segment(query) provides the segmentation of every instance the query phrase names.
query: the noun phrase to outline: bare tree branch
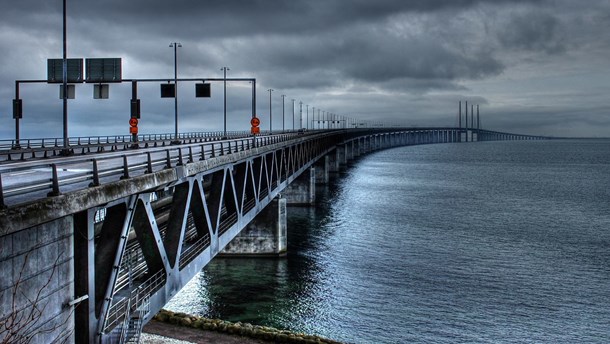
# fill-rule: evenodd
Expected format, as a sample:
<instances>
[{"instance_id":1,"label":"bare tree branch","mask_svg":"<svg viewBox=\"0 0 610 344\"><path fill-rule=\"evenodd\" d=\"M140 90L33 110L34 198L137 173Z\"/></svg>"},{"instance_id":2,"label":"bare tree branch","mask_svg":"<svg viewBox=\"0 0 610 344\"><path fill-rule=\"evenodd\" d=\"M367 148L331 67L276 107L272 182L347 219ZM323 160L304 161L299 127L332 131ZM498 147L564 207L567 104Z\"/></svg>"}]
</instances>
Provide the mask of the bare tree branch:
<instances>
[{"instance_id":1,"label":"bare tree branch","mask_svg":"<svg viewBox=\"0 0 610 344\"><path fill-rule=\"evenodd\" d=\"M49 300L43 300L50 295L45 295L54 278L63 252L57 256L51 269L49 276L43 285L37 286L37 290L32 298L28 296L28 291L24 289L24 272L28 262L29 257L29 253L25 254L24 260L14 285L11 291L12 296L10 313L4 316L0 321L0 344L5 344L14 343L25 344L29 343L37 336L43 334L49 334L61 328L63 328L52 341L66 342L73 329L65 327L74 312L74 308L70 311L61 323L41 324L39 322L50 302ZM20 309L18 304L19 298L26 301L26 305Z\"/></svg>"}]
</instances>

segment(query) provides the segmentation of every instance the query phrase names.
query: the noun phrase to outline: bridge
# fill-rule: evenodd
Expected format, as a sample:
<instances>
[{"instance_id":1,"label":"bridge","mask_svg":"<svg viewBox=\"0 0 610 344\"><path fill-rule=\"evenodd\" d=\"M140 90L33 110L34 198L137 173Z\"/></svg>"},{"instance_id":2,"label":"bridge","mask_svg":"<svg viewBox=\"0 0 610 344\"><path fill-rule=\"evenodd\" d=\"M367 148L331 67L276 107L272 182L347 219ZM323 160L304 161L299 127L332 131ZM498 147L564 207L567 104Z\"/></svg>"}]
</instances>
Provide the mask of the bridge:
<instances>
[{"instance_id":1,"label":"bridge","mask_svg":"<svg viewBox=\"0 0 610 344\"><path fill-rule=\"evenodd\" d=\"M131 136L70 139L70 154L65 154L63 142L51 139L0 141L0 273L0 340L12 334L4 330L8 325L21 325L36 341L47 342L58 338L73 342L106 343L136 341L144 325L193 277L219 253L261 253L282 254L285 250L286 204L315 204L315 184L328 182L330 173L337 172L350 161L371 152L396 146L502 140L538 140L546 137L513 134L472 128L360 128L262 133L256 136L237 132L225 136L218 133L140 136L136 145ZM183 144L171 145L178 139Z\"/></svg>"}]
</instances>

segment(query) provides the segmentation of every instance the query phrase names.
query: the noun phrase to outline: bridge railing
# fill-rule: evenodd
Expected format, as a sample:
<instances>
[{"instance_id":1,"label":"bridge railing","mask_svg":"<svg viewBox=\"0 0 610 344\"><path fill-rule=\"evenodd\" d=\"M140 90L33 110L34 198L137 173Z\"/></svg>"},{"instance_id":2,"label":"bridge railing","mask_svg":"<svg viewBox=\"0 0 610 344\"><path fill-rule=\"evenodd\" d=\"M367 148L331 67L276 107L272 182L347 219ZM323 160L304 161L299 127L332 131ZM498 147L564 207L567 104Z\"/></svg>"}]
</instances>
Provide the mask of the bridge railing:
<instances>
[{"instance_id":1,"label":"bridge railing","mask_svg":"<svg viewBox=\"0 0 610 344\"><path fill-rule=\"evenodd\" d=\"M60 161L5 169L0 172L0 207L6 207L6 200L13 199L11 203L17 204L27 200L23 197L28 196L27 201L46 197L59 195L63 192L72 191L132 177L155 172L168 168L179 166L189 162L199 161L285 141L295 138L297 134L279 134L229 140L207 142L207 143L173 146L162 148L150 149L145 152L136 150L127 151L123 154L109 157L89 158L76 161ZM40 177L38 178L24 178L25 173Z\"/></svg>"},{"instance_id":2,"label":"bridge railing","mask_svg":"<svg viewBox=\"0 0 610 344\"><path fill-rule=\"evenodd\" d=\"M75 137L69 138L69 152L76 154L83 154L134 149L172 145L176 140L174 134L140 134L137 141L133 141L130 135L116 136L103 136ZM35 138L35 139L11 140L0 140L0 161L25 160L36 158L47 158L58 154L64 151L63 140L59 138ZM178 135L178 140L185 144L198 143L228 139L233 139L253 137L249 131L230 131L225 134L216 130L215 132L198 132L182 133ZM287 134L294 133L298 131L287 130L283 131L274 131L275 134ZM270 130L260 131L260 135L271 135Z\"/></svg>"},{"instance_id":3,"label":"bridge railing","mask_svg":"<svg viewBox=\"0 0 610 344\"><path fill-rule=\"evenodd\" d=\"M149 143L167 141L176 141L175 133L162 133L160 134L141 134L137 135L137 142L133 142L132 135L87 136L73 137L68 138L70 148L79 148L85 146L93 146L119 144ZM55 137L53 138L29 138L17 140L13 139L6 139L0 140L0 153L5 152L22 150L52 148L59 149L63 148L63 139ZM178 140L210 139L237 138L252 136L250 131L227 131L226 134L222 131L212 131L210 132L195 132L179 133ZM288 133L297 132L297 130L275 130L274 133ZM261 130L261 135L270 134L269 130Z\"/></svg>"}]
</instances>

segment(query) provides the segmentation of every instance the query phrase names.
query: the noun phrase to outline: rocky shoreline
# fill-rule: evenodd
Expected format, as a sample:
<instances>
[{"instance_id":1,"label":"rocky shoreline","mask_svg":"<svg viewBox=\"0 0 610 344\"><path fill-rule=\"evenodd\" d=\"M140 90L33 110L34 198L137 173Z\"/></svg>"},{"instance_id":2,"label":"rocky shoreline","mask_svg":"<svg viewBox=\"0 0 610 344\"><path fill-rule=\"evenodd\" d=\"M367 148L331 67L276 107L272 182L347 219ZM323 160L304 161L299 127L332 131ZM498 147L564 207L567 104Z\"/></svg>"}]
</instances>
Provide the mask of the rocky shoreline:
<instances>
[{"instance_id":1,"label":"rocky shoreline","mask_svg":"<svg viewBox=\"0 0 610 344\"><path fill-rule=\"evenodd\" d=\"M264 326L253 325L248 323L235 323L218 319L211 319L165 310L161 310L153 319L157 321L204 331L213 331L238 336L247 337L266 342L278 343L311 344L343 344L343 343L318 336L292 332Z\"/></svg>"}]
</instances>

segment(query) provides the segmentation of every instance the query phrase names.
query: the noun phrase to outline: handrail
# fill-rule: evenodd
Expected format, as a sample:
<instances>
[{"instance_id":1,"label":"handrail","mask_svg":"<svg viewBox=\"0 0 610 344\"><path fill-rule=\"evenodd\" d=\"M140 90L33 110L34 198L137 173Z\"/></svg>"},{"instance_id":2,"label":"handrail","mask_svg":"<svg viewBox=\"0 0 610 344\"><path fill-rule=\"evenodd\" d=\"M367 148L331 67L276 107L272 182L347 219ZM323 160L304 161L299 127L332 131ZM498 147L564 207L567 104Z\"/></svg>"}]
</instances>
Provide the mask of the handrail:
<instances>
[{"instance_id":1,"label":"handrail","mask_svg":"<svg viewBox=\"0 0 610 344\"><path fill-rule=\"evenodd\" d=\"M72 191L132 177L160 171L166 168L171 168L191 162L204 160L237 152L247 151L255 147L259 147L289 140L298 137L293 134L282 134L256 137L256 143L250 138L245 138L188 145L172 146L144 151L133 150L119 155L105 157L89 158L81 160L42 162L38 164L29 164L25 167L8 168L0 171L0 207L5 206L4 202L9 198L38 192L38 198L43 198L49 196L55 196L67 191ZM34 181L21 181L15 175L25 174L30 172L47 175ZM72 166L79 165L78 169Z\"/></svg>"},{"instance_id":2,"label":"handrail","mask_svg":"<svg viewBox=\"0 0 610 344\"><path fill-rule=\"evenodd\" d=\"M94 146L118 144L136 144L166 141L175 141L175 133L162 133L160 134L141 134L137 135L138 140L134 142L131 135L82 136L72 137L68 138L70 148L79 148L89 146ZM14 139L6 139L0 140L0 152L28 150L45 148L50 149L54 148L59 150L63 148L63 138L54 138L44 137L42 138L32 138L20 139L18 142ZM179 133L178 140L211 139L219 140L225 137L230 139L235 138L252 137L250 131L228 131L225 136L224 132L220 131L215 131L211 132L193 132ZM286 133L295 132L290 130L280 131L275 130L276 133ZM269 134L269 131L261 131L261 134Z\"/></svg>"},{"instance_id":3,"label":"handrail","mask_svg":"<svg viewBox=\"0 0 610 344\"><path fill-rule=\"evenodd\" d=\"M379 129L344 129L297 132L241 137L229 139L215 139L187 144L163 146L144 150L125 150L112 156L95 155L81 160L53 159L51 164L42 160L30 161L26 167L4 168L0 164L0 208L6 208L7 198L13 198L11 205L51 196L56 196L64 192L116 181L116 177L123 179L155 172L193 162L242 151L246 151L254 147L265 146L297 138L312 137L323 135L345 134L350 137L385 135L395 133L428 134L442 130L450 130L458 132L463 128L381 128ZM15 174L38 173L44 175L34 181L20 181ZM26 200L15 201L13 197L36 193ZM198 133L196 134L216 138L213 133ZM430 137L414 143L424 143L434 139ZM48 194L40 193L48 190ZM79 168L73 168L77 163Z\"/></svg>"}]
</instances>

